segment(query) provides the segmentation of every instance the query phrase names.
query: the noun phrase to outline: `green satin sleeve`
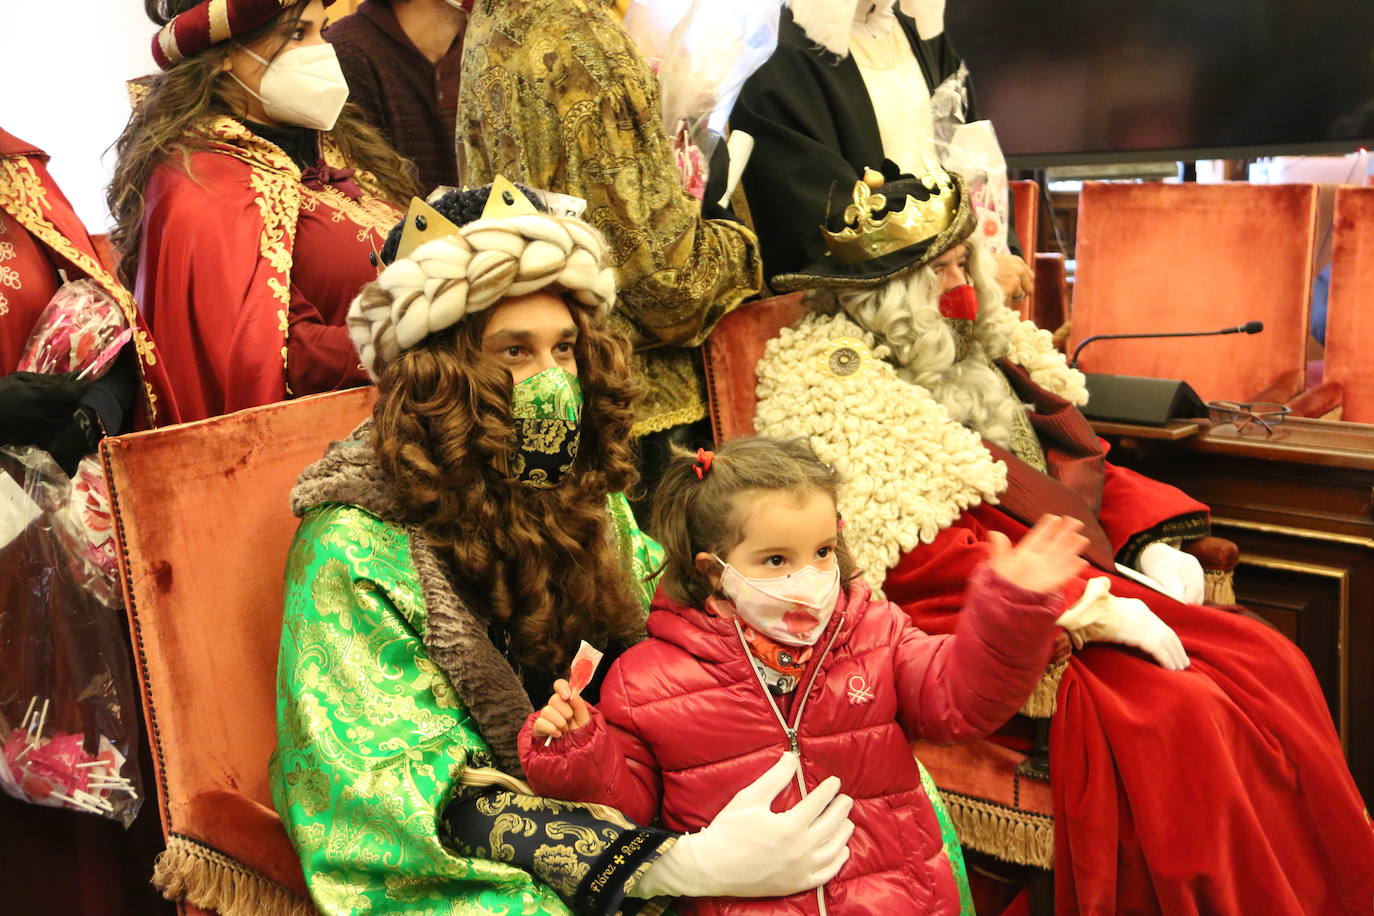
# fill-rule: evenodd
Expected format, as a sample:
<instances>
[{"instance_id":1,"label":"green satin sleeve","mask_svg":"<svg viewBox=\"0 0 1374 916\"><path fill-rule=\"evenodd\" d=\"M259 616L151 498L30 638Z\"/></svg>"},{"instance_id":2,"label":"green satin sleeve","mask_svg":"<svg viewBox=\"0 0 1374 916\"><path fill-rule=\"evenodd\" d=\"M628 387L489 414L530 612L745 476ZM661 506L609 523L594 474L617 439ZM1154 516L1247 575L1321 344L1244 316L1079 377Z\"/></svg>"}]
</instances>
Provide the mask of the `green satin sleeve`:
<instances>
[{"instance_id":1,"label":"green satin sleeve","mask_svg":"<svg viewBox=\"0 0 1374 916\"><path fill-rule=\"evenodd\" d=\"M326 506L311 511L301 523L288 560L278 678L278 747L269 768L274 802L299 855L312 896L323 914L404 914L414 916L512 913L557 916L570 913L556 894L520 868L481 858L457 855L440 842L440 818L466 767L491 767L491 753L442 672L428 659L421 637L426 622L423 601L404 530L351 506Z\"/></svg>"},{"instance_id":2,"label":"green satin sleeve","mask_svg":"<svg viewBox=\"0 0 1374 916\"><path fill-rule=\"evenodd\" d=\"M664 555L662 546L639 528L626 496L622 493L610 494L607 501L608 513L627 560L632 581L647 613L661 575Z\"/></svg>"}]
</instances>

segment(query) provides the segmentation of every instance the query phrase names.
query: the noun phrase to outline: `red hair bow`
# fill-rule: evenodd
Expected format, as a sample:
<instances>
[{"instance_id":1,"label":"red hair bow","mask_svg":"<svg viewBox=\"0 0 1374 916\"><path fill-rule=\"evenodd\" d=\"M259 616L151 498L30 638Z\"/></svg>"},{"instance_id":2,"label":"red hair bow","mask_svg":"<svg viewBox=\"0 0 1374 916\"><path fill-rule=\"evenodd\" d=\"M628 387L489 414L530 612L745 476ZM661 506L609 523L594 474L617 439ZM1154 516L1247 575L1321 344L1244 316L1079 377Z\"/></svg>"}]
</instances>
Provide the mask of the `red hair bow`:
<instances>
[{"instance_id":1,"label":"red hair bow","mask_svg":"<svg viewBox=\"0 0 1374 916\"><path fill-rule=\"evenodd\" d=\"M697 452L698 461L695 463L693 468L699 480L703 480L706 473L710 470L714 457L714 453L703 448L699 448Z\"/></svg>"}]
</instances>

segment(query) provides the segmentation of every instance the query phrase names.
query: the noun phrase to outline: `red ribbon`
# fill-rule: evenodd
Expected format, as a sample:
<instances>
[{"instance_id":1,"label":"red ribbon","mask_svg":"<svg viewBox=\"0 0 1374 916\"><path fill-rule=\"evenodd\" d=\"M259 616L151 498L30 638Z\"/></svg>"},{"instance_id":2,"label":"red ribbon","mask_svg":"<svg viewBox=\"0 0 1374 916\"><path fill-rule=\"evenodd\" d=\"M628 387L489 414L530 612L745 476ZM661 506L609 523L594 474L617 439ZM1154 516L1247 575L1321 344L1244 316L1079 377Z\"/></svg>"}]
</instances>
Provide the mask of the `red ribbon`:
<instances>
[{"instance_id":1,"label":"red ribbon","mask_svg":"<svg viewBox=\"0 0 1374 916\"><path fill-rule=\"evenodd\" d=\"M312 190L322 190L326 184L331 185L350 199L357 200L362 197L362 190L354 179L355 170L350 168L335 169L322 162L315 166L303 170L301 179L303 184Z\"/></svg>"},{"instance_id":2,"label":"red ribbon","mask_svg":"<svg viewBox=\"0 0 1374 916\"><path fill-rule=\"evenodd\" d=\"M704 476L710 470L714 457L714 453L703 448L699 448L697 452L698 461L694 465L694 470L699 480L704 480Z\"/></svg>"}]
</instances>

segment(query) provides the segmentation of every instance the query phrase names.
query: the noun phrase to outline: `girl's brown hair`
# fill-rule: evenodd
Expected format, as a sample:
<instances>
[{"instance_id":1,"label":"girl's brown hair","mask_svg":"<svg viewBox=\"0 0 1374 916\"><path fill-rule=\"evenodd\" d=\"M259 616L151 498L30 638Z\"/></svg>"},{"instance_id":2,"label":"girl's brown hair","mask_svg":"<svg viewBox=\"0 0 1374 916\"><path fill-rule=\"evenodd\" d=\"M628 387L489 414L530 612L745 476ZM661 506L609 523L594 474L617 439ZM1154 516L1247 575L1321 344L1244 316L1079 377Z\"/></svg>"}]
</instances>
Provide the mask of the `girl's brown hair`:
<instances>
[{"instance_id":1,"label":"girl's brown hair","mask_svg":"<svg viewBox=\"0 0 1374 916\"><path fill-rule=\"evenodd\" d=\"M710 579L697 569L695 558L701 551L722 557L743 540L742 528L750 495L782 491L802 497L821 491L837 501L840 481L837 471L821 462L803 438L785 440L763 437L732 438L715 453L709 469L697 477L698 455L676 448L663 475L654 499L651 532L665 549L662 586L672 599L699 608L714 591ZM836 553L843 582L858 576L858 571L842 537L837 540Z\"/></svg>"},{"instance_id":2,"label":"girl's brown hair","mask_svg":"<svg viewBox=\"0 0 1374 916\"><path fill-rule=\"evenodd\" d=\"M146 189L154 171L173 156L179 156L181 168L190 173L189 155L212 145L203 128L208 121L218 116L243 117L243 92L220 70L236 45L251 45L276 34L281 42L264 58L274 59L287 44L308 3L302 0L263 24L229 42L222 42L140 83L148 92L137 104L116 144L117 162L106 199L114 220L110 238L118 256L117 271L119 280L132 290L136 281ZM348 166L371 172L384 198L403 209L417 188L414 166L395 152L379 131L364 120L360 107L347 103L330 135ZM200 0L145 0L145 9L155 24L162 25L179 13L195 5Z\"/></svg>"},{"instance_id":3,"label":"girl's brown hair","mask_svg":"<svg viewBox=\"0 0 1374 916\"><path fill-rule=\"evenodd\" d=\"M408 516L422 527L431 542L450 562L458 590L507 642L511 658L528 666L561 669L581 640L633 642L643 635L643 608L633 589L626 548L618 542L607 513L607 495L629 489L637 478L628 440L637 390L630 371L628 342L590 317L582 306L569 304L579 331L575 351L583 400L579 447L572 473L557 487L545 490L526 487L507 473L515 434L511 416L512 379L508 370L480 348L486 317L472 317L401 354L385 368L378 382L372 440L382 466L392 475ZM361 295L387 295L373 283Z\"/></svg>"}]
</instances>

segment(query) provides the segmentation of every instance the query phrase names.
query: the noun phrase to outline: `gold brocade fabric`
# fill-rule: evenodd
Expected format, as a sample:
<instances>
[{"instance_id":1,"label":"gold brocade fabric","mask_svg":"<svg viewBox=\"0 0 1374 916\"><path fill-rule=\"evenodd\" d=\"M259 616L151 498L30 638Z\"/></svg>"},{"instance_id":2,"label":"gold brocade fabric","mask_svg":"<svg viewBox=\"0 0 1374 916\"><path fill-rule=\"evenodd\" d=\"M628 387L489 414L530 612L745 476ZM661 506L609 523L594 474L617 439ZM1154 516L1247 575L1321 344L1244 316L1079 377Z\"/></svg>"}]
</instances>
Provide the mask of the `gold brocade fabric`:
<instances>
[{"instance_id":1,"label":"gold brocade fabric","mask_svg":"<svg viewBox=\"0 0 1374 916\"><path fill-rule=\"evenodd\" d=\"M657 81L607 5L585 0L477 0L466 32L459 105L458 138L461 181L466 187L488 183L495 175L588 200L583 218L607 238L609 263L616 269L620 297L612 313L612 324L627 334L637 347L635 366L650 392L637 413L636 436L705 416L701 381L689 349L700 345L720 317L762 288L762 268L756 237L740 223L701 219L699 203L683 191L661 116Z\"/></svg>"}]
</instances>

